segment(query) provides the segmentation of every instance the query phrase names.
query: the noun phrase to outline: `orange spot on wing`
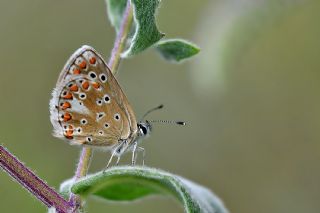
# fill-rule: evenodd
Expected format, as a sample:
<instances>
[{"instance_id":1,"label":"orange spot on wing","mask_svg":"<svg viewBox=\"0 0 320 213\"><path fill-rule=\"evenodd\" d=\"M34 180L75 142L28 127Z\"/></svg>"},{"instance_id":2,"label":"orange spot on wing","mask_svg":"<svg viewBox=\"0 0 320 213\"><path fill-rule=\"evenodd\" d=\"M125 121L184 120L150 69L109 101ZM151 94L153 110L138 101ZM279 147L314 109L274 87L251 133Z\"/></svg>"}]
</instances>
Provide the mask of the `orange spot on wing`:
<instances>
[{"instance_id":1,"label":"orange spot on wing","mask_svg":"<svg viewBox=\"0 0 320 213\"><path fill-rule=\"evenodd\" d=\"M71 108L71 104L68 102L64 102L62 106L62 110L64 110L68 108Z\"/></svg>"},{"instance_id":2,"label":"orange spot on wing","mask_svg":"<svg viewBox=\"0 0 320 213\"><path fill-rule=\"evenodd\" d=\"M86 61L82 61L79 65L79 66L81 69L85 69L86 67Z\"/></svg>"},{"instance_id":3,"label":"orange spot on wing","mask_svg":"<svg viewBox=\"0 0 320 213\"><path fill-rule=\"evenodd\" d=\"M96 62L96 58L95 57L91 57L89 60L90 64L95 64Z\"/></svg>"},{"instance_id":4,"label":"orange spot on wing","mask_svg":"<svg viewBox=\"0 0 320 213\"><path fill-rule=\"evenodd\" d=\"M73 129L69 129L65 131L65 134L64 134L67 139L73 139Z\"/></svg>"},{"instance_id":5,"label":"orange spot on wing","mask_svg":"<svg viewBox=\"0 0 320 213\"><path fill-rule=\"evenodd\" d=\"M82 84L83 89L87 90L89 87L89 82L88 81L84 81Z\"/></svg>"},{"instance_id":6,"label":"orange spot on wing","mask_svg":"<svg viewBox=\"0 0 320 213\"><path fill-rule=\"evenodd\" d=\"M82 72L78 69L74 69L73 72L73 74L78 75Z\"/></svg>"},{"instance_id":7,"label":"orange spot on wing","mask_svg":"<svg viewBox=\"0 0 320 213\"><path fill-rule=\"evenodd\" d=\"M73 97L71 93L67 93L64 97L63 95L62 98L67 99L73 99Z\"/></svg>"},{"instance_id":8,"label":"orange spot on wing","mask_svg":"<svg viewBox=\"0 0 320 213\"><path fill-rule=\"evenodd\" d=\"M95 89L99 89L100 88L100 84L96 82L93 82L92 85Z\"/></svg>"},{"instance_id":9,"label":"orange spot on wing","mask_svg":"<svg viewBox=\"0 0 320 213\"><path fill-rule=\"evenodd\" d=\"M66 122L70 120L72 119L70 118L72 118L70 113L66 112L63 116L63 121Z\"/></svg>"},{"instance_id":10,"label":"orange spot on wing","mask_svg":"<svg viewBox=\"0 0 320 213\"><path fill-rule=\"evenodd\" d=\"M71 91L76 91L74 92L78 91L78 86L75 84L73 84L70 88Z\"/></svg>"}]
</instances>

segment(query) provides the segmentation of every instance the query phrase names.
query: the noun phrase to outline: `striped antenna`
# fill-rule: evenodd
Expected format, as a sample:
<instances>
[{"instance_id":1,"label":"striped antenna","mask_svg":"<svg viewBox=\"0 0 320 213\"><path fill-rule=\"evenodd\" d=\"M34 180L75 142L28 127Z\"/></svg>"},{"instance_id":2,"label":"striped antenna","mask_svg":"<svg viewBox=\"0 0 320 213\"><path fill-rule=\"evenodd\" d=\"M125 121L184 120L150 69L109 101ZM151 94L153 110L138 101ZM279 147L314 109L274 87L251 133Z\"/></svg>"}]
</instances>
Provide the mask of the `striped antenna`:
<instances>
[{"instance_id":1,"label":"striped antenna","mask_svg":"<svg viewBox=\"0 0 320 213\"><path fill-rule=\"evenodd\" d=\"M171 124L175 124L183 126L186 125L186 122L181 121L177 121L165 120L152 120L147 122L154 123L164 123Z\"/></svg>"}]
</instances>

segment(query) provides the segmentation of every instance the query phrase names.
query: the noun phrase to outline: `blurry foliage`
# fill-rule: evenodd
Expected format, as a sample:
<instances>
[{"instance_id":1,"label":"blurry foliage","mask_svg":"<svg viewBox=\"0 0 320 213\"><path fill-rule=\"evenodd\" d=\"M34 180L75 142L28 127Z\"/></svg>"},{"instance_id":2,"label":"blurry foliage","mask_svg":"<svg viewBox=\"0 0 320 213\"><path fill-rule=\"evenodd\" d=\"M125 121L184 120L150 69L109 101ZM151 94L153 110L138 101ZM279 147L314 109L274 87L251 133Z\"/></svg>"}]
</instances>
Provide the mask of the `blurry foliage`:
<instances>
[{"instance_id":1,"label":"blurry foliage","mask_svg":"<svg viewBox=\"0 0 320 213\"><path fill-rule=\"evenodd\" d=\"M229 0L225 1L212 2L210 7L204 12L205 16L202 23L198 27L198 38L200 46L204 47L200 58L194 64L193 68L198 70L198 72L193 72L192 76L199 91L199 95L207 94L213 98L212 94L219 94L225 87L225 77L228 70L233 68L234 64L237 64L246 51L252 47L258 38L270 30L284 17L294 10L305 4L308 0L304 1L292 0L285 1L271 0L261 0L257 1L253 0Z\"/></svg>"}]
</instances>

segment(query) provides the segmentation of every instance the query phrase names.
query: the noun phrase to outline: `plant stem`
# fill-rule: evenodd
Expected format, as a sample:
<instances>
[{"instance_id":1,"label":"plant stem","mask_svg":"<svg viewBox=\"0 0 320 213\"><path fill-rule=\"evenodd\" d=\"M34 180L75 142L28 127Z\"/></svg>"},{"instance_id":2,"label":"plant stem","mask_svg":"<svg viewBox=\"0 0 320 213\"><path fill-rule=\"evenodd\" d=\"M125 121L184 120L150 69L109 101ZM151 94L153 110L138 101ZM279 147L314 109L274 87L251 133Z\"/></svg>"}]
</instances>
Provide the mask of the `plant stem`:
<instances>
[{"instance_id":1,"label":"plant stem","mask_svg":"<svg viewBox=\"0 0 320 213\"><path fill-rule=\"evenodd\" d=\"M120 63L121 57L121 53L122 53L125 47L127 38L132 24L133 18L133 11L131 2L128 0L127 3L120 28L116 38L115 42L108 65L114 75L117 71Z\"/></svg>"},{"instance_id":2,"label":"plant stem","mask_svg":"<svg viewBox=\"0 0 320 213\"><path fill-rule=\"evenodd\" d=\"M114 75L116 73L121 60L121 54L125 46L128 35L129 34L133 19L133 13L132 6L130 0L128 0L120 28L120 29L117 35L108 65ZM90 163L92 156L92 148L88 147L83 147L80 156L79 162L76 171L75 175L74 180L75 181L82 177L86 176ZM71 193L70 195L69 202L73 204L75 207L74 211L80 208L82 208L81 199L80 197L76 195Z\"/></svg>"},{"instance_id":3,"label":"plant stem","mask_svg":"<svg viewBox=\"0 0 320 213\"><path fill-rule=\"evenodd\" d=\"M66 213L71 211L72 205L61 196L53 189L50 187L34 173L29 169L20 161L6 149L0 144L0 167L10 175L14 179L30 192L49 208L54 207L58 213L59 212Z\"/></svg>"},{"instance_id":4,"label":"plant stem","mask_svg":"<svg viewBox=\"0 0 320 213\"><path fill-rule=\"evenodd\" d=\"M89 168L92 156L92 152L93 152L92 148L88 147L83 147L81 152L79 160L75 174L74 178L74 182L82 177L86 176L87 173ZM72 193L71 193L69 198L69 202L74 206L74 210L72 211L75 211L80 208L81 208L82 204L81 203L81 198L78 196Z\"/></svg>"}]
</instances>

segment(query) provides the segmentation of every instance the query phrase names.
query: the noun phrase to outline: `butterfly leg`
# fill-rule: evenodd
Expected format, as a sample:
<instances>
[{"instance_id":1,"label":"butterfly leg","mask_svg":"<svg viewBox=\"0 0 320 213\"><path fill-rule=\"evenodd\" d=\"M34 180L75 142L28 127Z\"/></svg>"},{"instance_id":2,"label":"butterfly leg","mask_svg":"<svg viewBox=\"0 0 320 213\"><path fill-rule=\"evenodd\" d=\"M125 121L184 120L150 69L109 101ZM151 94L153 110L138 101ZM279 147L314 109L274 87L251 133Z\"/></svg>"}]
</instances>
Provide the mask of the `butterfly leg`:
<instances>
[{"instance_id":1,"label":"butterfly leg","mask_svg":"<svg viewBox=\"0 0 320 213\"><path fill-rule=\"evenodd\" d=\"M145 163L145 149L142 147L137 147L137 151L143 152L142 153L142 164L144 167Z\"/></svg>"},{"instance_id":2,"label":"butterfly leg","mask_svg":"<svg viewBox=\"0 0 320 213\"><path fill-rule=\"evenodd\" d=\"M134 166L135 165L137 156L136 156L137 142L134 142L132 150L132 166Z\"/></svg>"},{"instance_id":3,"label":"butterfly leg","mask_svg":"<svg viewBox=\"0 0 320 213\"><path fill-rule=\"evenodd\" d=\"M116 166L118 166L120 159L120 155L117 156Z\"/></svg>"},{"instance_id":4,"label":"butterfly leg","mask_svg":"<svg viewBox=\"0 0 320 213\"><path fill-rule=\"evenodd\" d=\"M116 151L117 150L113 151L111 156L107 164L106 169L108 169L116 152Z\"/></svg>"},{"instance_id":5,"label":"butterfly leg","mask_svg":"<svg viewBox=\"0 0 320 213\"><path fill-rule=\"evenodd\" d=\"M125 140L121 140L120 144L114 149L110 158L107 165L106 169L110 167L109 166L111 163L114 156L115 155L117 155L117 160L115 165L118 165L119 163L121 154L123 153L124 147L127 143L127 141Z\"/></svg>"}]
</instances>

